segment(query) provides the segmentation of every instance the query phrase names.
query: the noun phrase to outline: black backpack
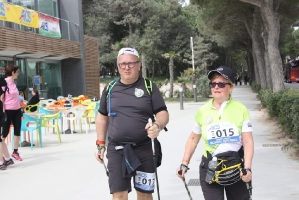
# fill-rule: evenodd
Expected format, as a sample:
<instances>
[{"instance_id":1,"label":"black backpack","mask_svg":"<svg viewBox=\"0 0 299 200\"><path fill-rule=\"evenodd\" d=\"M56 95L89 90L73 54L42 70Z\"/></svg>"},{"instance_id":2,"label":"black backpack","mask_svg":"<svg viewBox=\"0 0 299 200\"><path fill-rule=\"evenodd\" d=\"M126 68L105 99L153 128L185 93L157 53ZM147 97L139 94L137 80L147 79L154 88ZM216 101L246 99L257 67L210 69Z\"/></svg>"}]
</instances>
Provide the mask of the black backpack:
<instances>
[{"instance_id":1,"label":"black backpack","mask_svg":"<svg viewBox=\"0 0 299 200\"><path fill-rule=\"evenodd\" d=\"M7 83L4 78L0 78L0 97L3 93L5 96L6 91L8 91ZM0 101L0 127L3 127L4 122L6 118L6 114L3 111L3 103L4 102ZM6 87L5 88L3 91L2 87Z\"/></svg>"}]
</instances>

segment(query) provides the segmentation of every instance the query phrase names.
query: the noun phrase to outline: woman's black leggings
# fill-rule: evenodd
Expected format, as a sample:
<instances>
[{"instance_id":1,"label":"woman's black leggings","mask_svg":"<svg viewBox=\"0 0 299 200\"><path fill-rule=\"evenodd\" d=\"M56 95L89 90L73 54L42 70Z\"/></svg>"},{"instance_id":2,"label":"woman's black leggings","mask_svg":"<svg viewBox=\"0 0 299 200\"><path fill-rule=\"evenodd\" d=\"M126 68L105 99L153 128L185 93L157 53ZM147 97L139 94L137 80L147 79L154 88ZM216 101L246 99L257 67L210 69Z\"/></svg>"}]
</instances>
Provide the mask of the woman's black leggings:
<instances>
[{"instance_id":1,"label":"woman's black leggings","mask_svg":"<svg viewBox=\"0 0 299 200\"><path fill-rule=\"evenodd\" d=\"M6 120L3 125L2 133L2 137L5 138L6 138L9 132L10 126L12 124L13 124L14 130L14 135L16 136L20 136L21 125L22 113L21 109L17 109L19 110L5 110L6 116L7 116Z\"/></svg>"}]
</instances>

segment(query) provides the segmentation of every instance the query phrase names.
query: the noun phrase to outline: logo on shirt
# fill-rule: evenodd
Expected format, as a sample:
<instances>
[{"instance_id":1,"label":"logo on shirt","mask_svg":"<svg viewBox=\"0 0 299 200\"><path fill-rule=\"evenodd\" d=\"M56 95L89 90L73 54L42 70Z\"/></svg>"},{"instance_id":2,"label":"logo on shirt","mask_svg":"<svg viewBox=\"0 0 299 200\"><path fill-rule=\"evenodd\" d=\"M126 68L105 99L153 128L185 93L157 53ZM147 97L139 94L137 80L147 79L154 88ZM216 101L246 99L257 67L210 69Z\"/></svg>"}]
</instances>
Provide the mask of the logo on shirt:
<instances>
[{"instance_id":1,"label":"logo on shirt","mask_svg":"<svg viewBox=\"0 0 299 200\"><path fill-rule=\"evenodd\" d=\"M252 127L252 126L251 122L248 122L247 125L248 127Z\"/></svg>"},{"instance_id":2,"label":"logo on shirt","mask_svg":"<svg viewBox=\"0 0 299 200\"><path fill-rule=\"evenodd\" d=\"M141 89L135 88L135 96L139 98L143 96L144 95L144 91Z\"/></svg>"},{"instance_id":3,"label":"logo on shirt","mask_svg":"<svg viewBox=\"0 0 299 200\"><path fill-rule=\"evenodd\" d=\"M210 124L213 120L213 119L210 115L209 118L208 116L206 120L207 124Z\"/></svg>"}]
</instances>

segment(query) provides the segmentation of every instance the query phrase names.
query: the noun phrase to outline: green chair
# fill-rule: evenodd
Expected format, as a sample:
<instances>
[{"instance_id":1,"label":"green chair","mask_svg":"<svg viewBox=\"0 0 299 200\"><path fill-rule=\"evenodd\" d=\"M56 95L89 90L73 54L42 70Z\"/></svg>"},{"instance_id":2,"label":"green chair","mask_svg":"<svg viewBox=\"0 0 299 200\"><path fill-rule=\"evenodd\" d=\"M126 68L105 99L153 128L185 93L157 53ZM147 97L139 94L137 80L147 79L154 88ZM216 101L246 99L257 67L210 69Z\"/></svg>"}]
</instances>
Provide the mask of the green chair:
<instances>
[{"instance_id":1,"label":"green chair","mask_svg":"<svg viewBox=\"0 0 299 200\"><path fill-rule=\"evenodd\" d=\"M61 112L58 112L54 114L43 115L41 118L42 120L42 127L56 128L56 132L58 137L58 142L61 143L60 130L58 123L61 118ZM47 122L54 120L54 123L52 124Z\"/></svg>"},{"instance_id":2,"label":"green chair","mask_svg":"<svg viewBox=\"0 0 299 200\"><path fill-rule=\"evenodd\" d=\"M37 109L39 105L39 103L31 105L26 105L25 109L24 107L24 112L26 113L31 112L35 112L39 109ZM33 110L35 111L32 111Z\"/></svg>"}]
</instances>

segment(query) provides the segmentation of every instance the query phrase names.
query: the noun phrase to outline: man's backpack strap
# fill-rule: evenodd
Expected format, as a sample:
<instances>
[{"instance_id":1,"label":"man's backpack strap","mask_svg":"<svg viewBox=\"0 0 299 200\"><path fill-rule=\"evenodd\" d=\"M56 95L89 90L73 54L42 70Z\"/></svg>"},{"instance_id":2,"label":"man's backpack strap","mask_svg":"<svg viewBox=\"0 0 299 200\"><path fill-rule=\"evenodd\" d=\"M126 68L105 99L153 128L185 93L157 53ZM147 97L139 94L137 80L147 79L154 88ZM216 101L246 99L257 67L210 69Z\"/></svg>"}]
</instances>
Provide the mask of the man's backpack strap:
<instances>
[{"instance_id":1,"label":"man's backpack strap","mask_svg":"<svg viewBox=\"0 0 299 200\"><path fill-rule=\"evenodd\" d=\"M150 79L144 78L144 83L147 91L150 96L152 93L152 81L148 80Z\"/></svg>"},{"instance_id":2,"label":"man's backpack strap","mask_svg":"<svg viewBox=\"0 0 299 200\"><path fill-rule=\"evenodd\" d=\"M115 78L117 79L112 80L108 85L106 89L106 97L108 97L108 94L109 96L113 87L119 79L120 78Z\"/></svg>"}]
</instances>

